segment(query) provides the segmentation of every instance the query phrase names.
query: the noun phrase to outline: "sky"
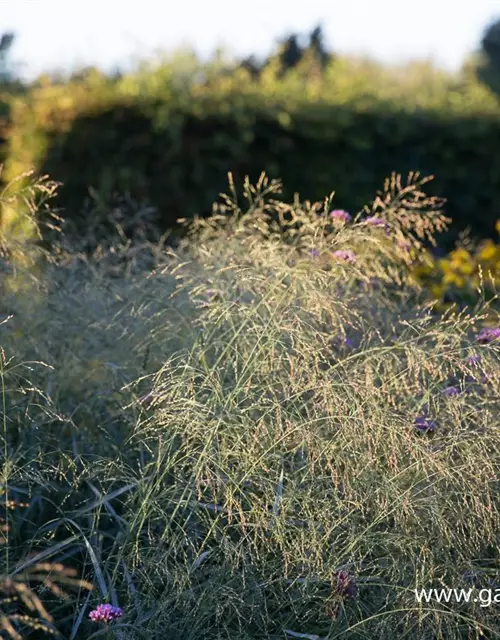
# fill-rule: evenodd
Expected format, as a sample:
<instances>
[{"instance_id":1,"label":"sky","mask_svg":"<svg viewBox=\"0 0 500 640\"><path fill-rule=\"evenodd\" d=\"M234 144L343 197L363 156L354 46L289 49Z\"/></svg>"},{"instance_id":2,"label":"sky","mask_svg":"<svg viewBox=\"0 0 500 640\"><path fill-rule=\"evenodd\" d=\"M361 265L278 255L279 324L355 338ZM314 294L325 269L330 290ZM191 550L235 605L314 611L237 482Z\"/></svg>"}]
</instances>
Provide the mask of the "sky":
<instances>
[{"instance_id":1,"label":"sky","mask_svg":"<svg viewBox=\"0 0 500 640\"><path fill-rule=\"evenodd\" d=\"M18 64L19 73L27 79L46 71L67 71L88 65L96 65L107 70L119 67L126 69L134 60L151 58L159 50L169 52L182 47L191 47L205 59L220 45L237 56L251 55L264 56L288 33L307 34L321 21L328 48L339 53L368 55L383 62L401 63L411 59L432 59L441 67L452 70L459 69L465 57L478 47L484 29L494 19L500 19L500 0L358 0L195 0L0 0L0 32L14 31L16 37L11 52L11 60Z\"/></svg>"}]
</instances>

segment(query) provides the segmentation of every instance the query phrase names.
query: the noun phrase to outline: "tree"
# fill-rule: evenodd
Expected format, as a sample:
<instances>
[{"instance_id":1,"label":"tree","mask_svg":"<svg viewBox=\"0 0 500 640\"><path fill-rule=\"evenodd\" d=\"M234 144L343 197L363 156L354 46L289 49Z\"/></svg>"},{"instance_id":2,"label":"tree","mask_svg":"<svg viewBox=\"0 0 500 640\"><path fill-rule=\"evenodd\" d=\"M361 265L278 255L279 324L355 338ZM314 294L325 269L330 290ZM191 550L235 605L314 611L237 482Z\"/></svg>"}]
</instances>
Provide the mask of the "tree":
<instances>
[{"instance_id":1,"label":"tree","mask_svg":"<svg viewBox=\"0 0 500 640\"><path fill-rule=\"evenodd\" d=\"M258 62L254 54L242 60L240 64L241 68L245 69L249 73L252 78L257 79L260 75L262 67Z\"/></svg>"},{"instance_id":2,"label":"tree","mask_svg":"<svg viewBox=\"0 0 500 640\"><path fill-rule=\"evenodd\" d=\"M482 60L478 63L477 74L479 79L484 83L493 91L500 94L500 20L497 20L488 26L484 33L481 43L481 48Z\"/></svg>"},{"instance_id":3,"label":"tree","mask_svg":"<svg viewBox=\"0 0 500 640\"><path fill-rule=\"evenodd\" d=\"M285 72L296 67L299 63L303 56L303 50L298 43L298 34L292 34L282 43L282 47L280 55L280 61L283 72Z\"/></svg>"},{"instance_id":4,"label":"tree","mask_svg":"<svg viewBox=\"0 0 500 640\"><path fill-rule=\"evenodd\" d=\"M9 64L9 53L13 43L14 39L14 33L8 32L3 34L0 40L0 82L6 83L12 81L12 71Z\"/></svg>"},{"instance_id":5,"label":"tree","mask_svg":"<svg viewBox=\"0 0 500 640\"><path fill-rule=\"evenodd\" d=\"M319 25L314 28L310 35L310 40L309 49L313 52L316 59L319 63L322 69L324 69L331 59L331 55L326 49L324 43L324 39L323 34L322 27L323 26Z\"/></svg>"},{"instance_id":6,"label":"tree","mask_svg":"<svg viewBox=\"0 0 500 640\"><path fill-rule=\"evenodd\" d=\"M495 64L500 69L500 20L498 20L491 24L486 30L481 43L483 50L491 62Z\"/></svg>"},{"instance_id":7,"label":"tree","mask_svg":"<svg viewBox=\"0 0 500 640\"><path fill-rule=\"evenodd\" d=\"M279 42L278 52L272 54L260 65L255 56L251 55L239 63L241 67L246 69L254 78L258 78L264 68L268 67L272 62L278 60L281 74L284 74L298 66L308 51L312 52L314 58L319 65L320 69L324 69L333 56L325 48L322 26L318 25L313 29L309 35L309 44L304 47L299 42L301 38L296 32L288 35Z\"/></svg>"}]
</instances>

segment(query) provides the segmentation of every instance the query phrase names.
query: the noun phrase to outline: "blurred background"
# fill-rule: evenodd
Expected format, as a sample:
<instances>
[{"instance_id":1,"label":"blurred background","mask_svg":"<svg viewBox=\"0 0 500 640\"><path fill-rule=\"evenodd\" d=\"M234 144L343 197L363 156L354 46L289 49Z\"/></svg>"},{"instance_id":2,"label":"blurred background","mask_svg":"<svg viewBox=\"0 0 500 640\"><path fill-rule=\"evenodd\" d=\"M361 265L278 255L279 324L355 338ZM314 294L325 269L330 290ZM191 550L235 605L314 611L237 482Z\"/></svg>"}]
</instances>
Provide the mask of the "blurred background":
<instances>
[{"instance_id":1,"label":"blurred background","mask_svg":"<svg viewBox=\"0 0 500 640\"><path fill-rule=\"evenodd\" d=\"M175 236L178 218L209 214L220 192L227 190L227 171L231 171L239 185L246 174L255 182L262 171L284 181L284 199L299 191L301 197L319 200L335 191L334 205L356 213L373 198L391 172L435 175L429 191L447 199L446 213L454 220L450 231L442 236L443 247L449 247L464 229L479 237L493 237L500 210L500 0L458 3L447 0L429 0L403 5L396 0L369 0L288 2L255 0L243 6L224 0L208 3L192 0L183 3L96 1L66 3L61 0L3 0L0 28L1 120L0 158L4 186L30 168L63 183L56 200L71 229L79 231L96 215L96 202L105 211L125 197L143 207L157 226ZM16 229L16 214L2 210L2 231Z\"/></svg>"}]
</instances>

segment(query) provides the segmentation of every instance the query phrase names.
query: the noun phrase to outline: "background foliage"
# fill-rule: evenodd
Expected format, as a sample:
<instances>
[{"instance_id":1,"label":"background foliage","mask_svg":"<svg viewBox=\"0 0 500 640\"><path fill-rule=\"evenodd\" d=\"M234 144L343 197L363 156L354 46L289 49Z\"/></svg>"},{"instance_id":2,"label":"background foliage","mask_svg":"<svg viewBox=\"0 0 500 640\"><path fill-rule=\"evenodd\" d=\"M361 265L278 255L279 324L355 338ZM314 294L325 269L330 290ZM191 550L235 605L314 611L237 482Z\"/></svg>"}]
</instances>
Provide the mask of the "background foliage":
<instances>
[{"instance_id":1,"label":"background foliage","mask_svg":"<svg viewBox=\"0 0 500 640\"><path fill-rule=\"evenodd\" d=\"M309 36L309 45L301 47L295 33L282 42L276 53L260 64L253 58L238 62L220 57L204 65L189 53L156 63L142 64L131 73L106 76L95 69L87 69L69 79L42 77L23 92L5 92L4 127L7 144L3 146L4 183L30 168L63 183L57 202L80 228L88 223L88 206L81 207L92 186L94 195L107 202L117 192L156 207L160 229L173 229L179 217L210 214L212 203L224 187L228 170L239 184L247 174L254 182L263 170L271 177L279 178L306 199L316 200L335 190L335 204L353 212L362 208L391 172L419 171L424 175L436 175L432 193L448 198L446 214L454 220L449 234L440 240L448 247L459 231L471 226L474 235L494 237L500 190L500 166L496 160L500 143L500 101L492 85L482 78L489 59L492 26L482 42L488 44L481 58L471 59L459 75L446 74L426 62L391 68L366 60L341 58L326 52L320 25ZM294 196L289 187L284 198Z\"/></svg>"}]
</instances>

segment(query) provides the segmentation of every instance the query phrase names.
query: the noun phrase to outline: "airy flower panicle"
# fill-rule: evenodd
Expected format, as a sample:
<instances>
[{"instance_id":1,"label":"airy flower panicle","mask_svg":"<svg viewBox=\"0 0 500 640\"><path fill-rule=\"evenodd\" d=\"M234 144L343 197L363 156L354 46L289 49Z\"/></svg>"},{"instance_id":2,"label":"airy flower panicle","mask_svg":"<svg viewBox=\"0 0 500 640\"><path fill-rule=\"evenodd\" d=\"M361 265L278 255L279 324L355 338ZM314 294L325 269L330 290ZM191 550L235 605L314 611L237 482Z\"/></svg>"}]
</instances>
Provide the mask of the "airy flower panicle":
<instances>
[{"instance_id":1,"label":"airy flower panicle","mask_svg":"<svg viewBox=\"0 0 500 640\"><path fill-rule=\"evenodd\" d=\"M94 622L103 622L108 623L122 616L124 611L119 607L112 606L111 604L99 604L97 608L89 613L89 618Z\"/></svg>"}]
</instances>

